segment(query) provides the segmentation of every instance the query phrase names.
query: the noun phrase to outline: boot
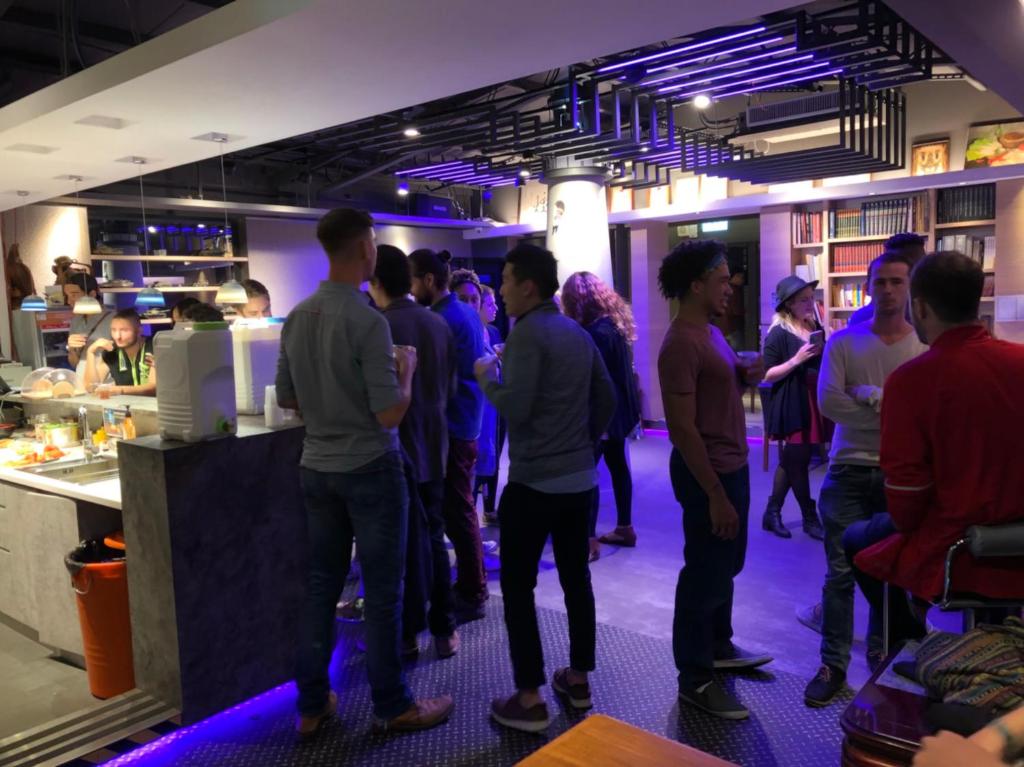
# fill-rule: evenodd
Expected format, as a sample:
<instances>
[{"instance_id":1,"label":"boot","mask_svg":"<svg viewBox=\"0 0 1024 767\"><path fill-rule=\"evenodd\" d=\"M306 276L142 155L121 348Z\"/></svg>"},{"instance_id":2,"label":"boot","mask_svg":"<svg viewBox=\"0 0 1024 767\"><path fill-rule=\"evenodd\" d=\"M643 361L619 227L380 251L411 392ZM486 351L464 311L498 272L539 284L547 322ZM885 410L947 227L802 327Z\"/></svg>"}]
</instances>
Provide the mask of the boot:
<instances>
[{"instance_id":1,"label":"boot","mask_svg":"<svg viewBox=\"0 0 1024 767\"><path fill-rule=\"evenodd\" d=\"M770 500L762 518L762 529L772 533L781 538L788 539L792 537L792 533L784 525L781 518L781 509L779 505Z\"/></svg>"},{"instance_id":2,"label":"boot","mask_svg":"<svg viewBox=\"0 0 1024 767\"><path fill-rule=\"evenodd\" d=\"M824 541L824 530L818 515L815 502L811 501L808 505L802 507L803 525L803 530L807 535L816 540Z\"/></svg>"}]
</instances>

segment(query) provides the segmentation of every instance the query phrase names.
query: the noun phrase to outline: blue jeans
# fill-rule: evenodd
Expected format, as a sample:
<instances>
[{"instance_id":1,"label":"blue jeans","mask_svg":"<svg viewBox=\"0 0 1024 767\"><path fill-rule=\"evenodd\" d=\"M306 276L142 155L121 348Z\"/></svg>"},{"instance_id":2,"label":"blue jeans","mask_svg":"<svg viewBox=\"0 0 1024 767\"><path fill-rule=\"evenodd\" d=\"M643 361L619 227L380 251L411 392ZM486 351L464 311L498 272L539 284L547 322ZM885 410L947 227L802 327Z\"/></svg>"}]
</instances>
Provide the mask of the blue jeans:
<instances>
[{"instance_id":1,"label":"blue jeans","mask_svg":"<svg viewBox=\"0 0 1024 767\"><path fill-rule=\"evenodd\" d=\"M675 497L683 508L684 548L685 563L678 576L673 626L673 652L681 687L698 687L712 680L714 658L731 647L734 579L743 569L747 545L750 496L749 468L745 466L736 472L717 475L739 518L739 530L735 539L725 540L712 535L709 498L677 452L673 449L670 460L670 475Z\"/></svg>"},{"instance_id":2,"label":"blue jeans","mask_svg":"<svg viewBox=\"0 0 1024 767\"><path fill-rule=\"evenodd\" d=\"M330 688L328 670L335 643L335 609L350 567L353 537L358 545L365 593L365 613L367 669L375 716L388 720L405 712L415 702L406 684L400 656L400 641L408 508L409 498L400 453L390 452L353 472L331 474L302 468L301 479L307 513L310 554L307 598L301 624L297 667L298 713L311 716L320 713L326 704Z\"/></svg>"},{"instance_id":3,"label":"blue jeans","mask_svg":"<svg viewBox=\"0 0 1024 767\"><path fill-rule=\"evenodd\" d=\"M824 528L827 571L822 596L823 614L821 655L822 663L844 672L849 666L853 638L855 581L852 565L843 546L843 536L847 529L856 522L870 520L874 515L886 512L884 479L880 468L845 464L831 464L819 496L819 504ZM880 617L872 612L872 627L881 625Z\"/></svg>"}]
</instances>

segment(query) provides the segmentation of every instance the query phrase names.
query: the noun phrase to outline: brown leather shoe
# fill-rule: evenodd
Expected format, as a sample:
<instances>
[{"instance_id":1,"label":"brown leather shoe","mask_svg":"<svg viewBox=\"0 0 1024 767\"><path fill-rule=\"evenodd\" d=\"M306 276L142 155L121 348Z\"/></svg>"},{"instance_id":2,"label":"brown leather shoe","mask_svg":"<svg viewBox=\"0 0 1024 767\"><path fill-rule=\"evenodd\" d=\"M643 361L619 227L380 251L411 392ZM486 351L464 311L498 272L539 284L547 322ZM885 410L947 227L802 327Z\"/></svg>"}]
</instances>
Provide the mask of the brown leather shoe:
<instances>
[{"instance_id":1,"label":"brown leather shoe","mask_svg":"<svg viewBox=\"0 0 1024 767\"><path fill-rule=\"evenodd\" d=\"M406 711L402 714L389 720L376 720L374 724L374 730L378 732L405 732L429 729L446 721L449 717L454 707L452 696L445 695L437 698L418 700Z\"/></svg>"},{"instance_id":2,"label":"brown leather shoe","mask_svg":"<svg viewBox=\"0 0 1024 767\"><path fill-rule=\"evenodd\" d=\"M448 637L435 637L434 640L436 652L439 658L444 659L450 658L457 654L460 648L461 640L457 630Z\"/></svg>"},{"instance_id":3,"label":"brown leather shoe","mask_svg":"<svg viewBox=\"0 0 1024 767\"><path fill-rule=\"evenodd\" d=\"M550 726L550 720L546 703L542 701L527 708L521 702L518 691L507 699L496 699L492 701L491 710L491 715L493 719L503 726L521 731L535 733L542 732Z\"/></svg>"},{"instance_id":4,"label":"brown leather shoe","mask_svg":"<svg viewBox=\"0 0 1024 767\"><path fill-rule=\"evenodd\" d=\"M608 544L624 547L635 547L637 542L637 537L633 525L622 527L617 527L611 532L605 534L599 537L599 543Z\"/></svg>"},{"instance_id":5,"label":"brown leather shoe","mask_svg":"<svg viewBox=\"0 0 1024 767\"><path fill-rule=\"evenodd\" d=\"M327 719L335 714L337 709L337 696L334 691L330 691L328 699L322 712L316 715L301 715L297 717L296 724L296 731L299 737L305 739L311 737L317 733L322 725Z\"/></svg>"}]
</instances>

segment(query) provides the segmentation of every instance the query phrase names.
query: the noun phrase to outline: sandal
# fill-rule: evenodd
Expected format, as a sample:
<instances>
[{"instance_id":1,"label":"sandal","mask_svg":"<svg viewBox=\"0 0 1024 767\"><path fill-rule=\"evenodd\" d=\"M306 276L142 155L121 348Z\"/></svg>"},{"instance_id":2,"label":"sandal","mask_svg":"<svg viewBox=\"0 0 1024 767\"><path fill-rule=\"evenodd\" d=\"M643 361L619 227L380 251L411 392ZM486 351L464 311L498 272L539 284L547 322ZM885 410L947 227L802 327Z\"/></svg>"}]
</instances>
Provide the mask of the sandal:
<instances>
[{"instance_id":1,"label":"sandal","mask_svg":"<svg viewBox=\"0 0 1024 767\"><path fill-rule=\"evenodd\" d=\"M589 538L589 548L588 563L592 563L598 560L601 555L599 539L595 538Z\"/></svg>"},{"instance_id":2,"label":"sandal","mask_svg":"<svg viewBox=\"0 0 1024 767\"><path fill-rule=\"evenodd\" d=\"M624 547L636 547L637 537L632 525L623 527L616 527L614 531L608 533L601 536L598 540L603 543Z\"/></svg>"}]
</instances>

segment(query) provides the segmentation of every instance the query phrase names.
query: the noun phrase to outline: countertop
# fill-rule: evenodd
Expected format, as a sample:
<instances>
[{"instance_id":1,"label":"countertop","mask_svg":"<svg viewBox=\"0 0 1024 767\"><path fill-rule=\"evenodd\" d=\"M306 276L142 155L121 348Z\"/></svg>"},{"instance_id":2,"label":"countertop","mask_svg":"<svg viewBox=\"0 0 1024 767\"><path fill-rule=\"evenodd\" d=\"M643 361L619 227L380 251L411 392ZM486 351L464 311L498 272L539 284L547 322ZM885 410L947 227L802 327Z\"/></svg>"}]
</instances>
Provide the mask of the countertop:
<instances>
[{"instance_id":1,"label":"countertop","mask_svg":"<svg viewBox=\"0 0 1024 767\"><path fill-rule=\"evenodd\" d=\"M122 506L120 479L117 477L85 485L81 485L37 475L14 468L0 466L0 480L31 489L120 510ZM82 459L84 455L81 447L64 448L65 457L50 465Z\"/></svg>"},{"instance_id":2,"label":"countertop","mask_svg":"<svg viewBox=\"0 0 1024 767\"><path fill-rule=\"evenodd\" d=\"M36 409L44 410L48 405L58 409L74 409L83 405L90 408L123 408L129 405L134 412L147 413L157 413L157 402L156 397L123 395L102 399L96 395L86 394L68 398L49 398L39 399L25 397L19 394L9 394L2 399L7 402L29 405Z\"/></svg>"}]
</instances>

